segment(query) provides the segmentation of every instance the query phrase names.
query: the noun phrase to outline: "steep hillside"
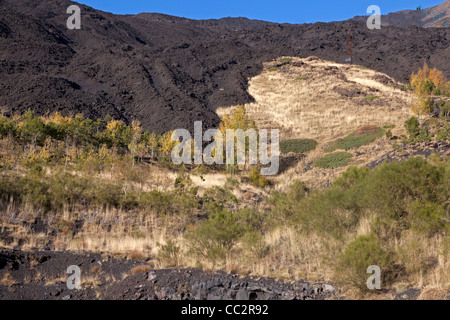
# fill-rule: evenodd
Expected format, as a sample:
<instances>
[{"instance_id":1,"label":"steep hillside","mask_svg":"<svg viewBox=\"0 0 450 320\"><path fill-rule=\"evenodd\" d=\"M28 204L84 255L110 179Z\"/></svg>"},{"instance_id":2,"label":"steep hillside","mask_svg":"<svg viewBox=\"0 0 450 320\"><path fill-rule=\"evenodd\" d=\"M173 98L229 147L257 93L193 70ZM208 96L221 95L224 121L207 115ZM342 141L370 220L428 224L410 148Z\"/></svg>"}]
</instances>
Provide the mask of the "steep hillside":
<instances>
[{"instance_id":1,"label":"steep hillside","mask_svg":"<svg viewBox=\"0 0 450 320\"><path fill-rule=\"evenodd\" d=\"M277 177L278 186L287 186L299 178L311 187L323 187L340 175L346 168L325 169L311 167L311 163L325 154L325 149L336 139L342 138L364 126L396 126L392 131L395 136L404 133L403 124L412 114L410 109L412 94L389 76L357 65L353 66L326 61L313 57L303 59L284 57L265 64L265 70L259 75L251 79L248 92L256 101L245 106L250 117L254 118L259 128L280 128L280 140L297 139L315 139L318 143L318 147ZM365 165L380 158L393 148L385 137L371 144L351 151L353 157L349 165ZM218 115L228 112L229 108L219 108Z\"/></svg>"},{"instance_id":2,"label":"steep hillside","mask_svg":"<svg viewBox=\"0 0 450 320\"><path fill-rule=\"evenodd\" d=\"M450 36L449 29L426 29L410 28L405 30L393 27L384 28L382 32L367 29L364 22L321 23L300 25L278 24L242 19L229 19L198 21L155 14L115 15L82 6L82 30L68 30L66 8L74 2L63 0L28 0L22 1L0 0L0 108L3 113L22 112L31 108L42 114L56 110L69 114L81 113L93 118L111 115L129 123L133 119L139 119L145 128L159 133L176 128L191 128L193 121L201 119L207 127L216 126L219 120L215 112L216 107L229 106L253 101L251 95L247 93L248 79L262 72L262 63L280 56L306 57L313 54L323 59L342 62L347 58L347 37L349 32L353 32L354 62L385 73L400 81L404 81L426 61L442 70L450 77L448 40Z\"/></svg>"},{"instance_id":3,"label":"steep hillside","mask_svg":"<svg viewBox=\"0 0 450 320\"><path fill-rule=\"evenodd\" d=\"M406 10L387 14L382 16L381 22L383 26L392 26L403 27L413 26L425 28L450 28L450 0L446 0L444 3L430 8L420 8L420 10ZM364 21L368 18L359 16L360 17L355 17L355 21Z\"/></svg>"}]
</instances>

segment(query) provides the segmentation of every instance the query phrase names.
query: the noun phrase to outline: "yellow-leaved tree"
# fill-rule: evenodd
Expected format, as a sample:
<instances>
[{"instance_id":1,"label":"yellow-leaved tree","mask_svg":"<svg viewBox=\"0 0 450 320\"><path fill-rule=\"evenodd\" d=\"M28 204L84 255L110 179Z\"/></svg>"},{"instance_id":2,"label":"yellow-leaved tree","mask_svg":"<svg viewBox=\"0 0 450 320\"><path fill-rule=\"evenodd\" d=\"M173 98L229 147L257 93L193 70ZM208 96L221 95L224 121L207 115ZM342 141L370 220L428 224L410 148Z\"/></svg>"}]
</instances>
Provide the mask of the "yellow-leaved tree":
<instances>
[{"instance_id":1,"label":"yellow-leaved tree","mask_svg":"<svg viewBox=\"0 0 450 320\"><path fill-rule=\"evenodd\" d=\"M159 141L160 148L160 152L166 156L170 156L172 150L178 143L177 141L173 141L172 138L173 131L169 131L160 136L160 143Z\"/></svg>"},{"instance_id":2,"label":"yellow-leaved tree","mask_svg":"<svg viewBox=\"0 0 450 320\"><path fill-rule=\"evenodd\" d=\"M133 122L132 120L132 133L131 140L128 146L129 150L131 151L132 159L132 164L134 167L135 161L135 157L141 158L143 153L145 152L145 144L144 144L140 141L141 135L143 130L142 130L140 122L138 120L134 120Z\"/></svg>"},{"instance_id":3,"label":"yellow-leaved tree","mask_svg":"<svg viewBox=\"0 0 450 320\"><path fill-rule=\"evenodd\" d=\"M410 83L413 89L415 97L412 102L412 110L416 116L420 117L428 114L432 112L434 103L432 97L433 94L439 95L446 92L449 84L441 71L435 68L431 69L425 62L423 68L420 68L417 74L413 73L410 78Z\"/></svg>"},{"instance_id":4,"label":"yellow-leaved tree","mask_svg":"<svg viewBox=\"0 0 450 320\"><path fill-rule=\"evenodd\" d=\"M237 105L229 113L224 115L221 119L221 123L219 125L219 129L222 134L223 139L222 144L224 147L224 159L226 156L226 143L227 139L226 130L231 129L236 130L241 129L246 132L249 129L253 129L257 132L257 127L255 121L249 118L243 105ZM246 138L245 146L246 156L247 159L246 164L249 164L248 157L249 144ZM237 159L237 145L235 142L235 164ZM221 141L217 141L219 145ZM233 168L228 168L234 170L234 165Z\"/></svg>"}]
</instances>

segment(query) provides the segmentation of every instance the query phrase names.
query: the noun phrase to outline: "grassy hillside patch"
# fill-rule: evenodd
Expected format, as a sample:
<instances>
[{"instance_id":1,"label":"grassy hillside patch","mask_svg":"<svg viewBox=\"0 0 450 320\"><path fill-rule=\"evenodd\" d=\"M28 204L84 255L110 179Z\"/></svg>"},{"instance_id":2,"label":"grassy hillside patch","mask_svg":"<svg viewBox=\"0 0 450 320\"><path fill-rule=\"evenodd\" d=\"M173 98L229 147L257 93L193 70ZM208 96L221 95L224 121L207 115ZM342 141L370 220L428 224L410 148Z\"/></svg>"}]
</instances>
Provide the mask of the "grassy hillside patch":
<instances>
[{"instance_id":1,"label":"grassy hillside patch","mask_svg":"<svg viewBox=\"0 0 450 320\"><path fill-rule=\"evenodd\" d=\"M315 149L317 145L316 141L312 139L292 139L290 140L281 141L280 144L281 153L286 154L290 152L299 153L304 153Z\"/></svg>"},{"instance_id":2,"label":"grassy hillside patch","mask_svg":"<svg viewBox=\"0 0 450 320\"><path fill-rule=\"evenodd\" d=\"M343 166L347 165L352 157L352 154L345 152L337 152L329 154L328 154L318 159L314 162L313 166L323 168L334 168Z\"/></svg>"},{"instance_id":3,"label":"grassy hillside patch","mask_svg":"<svg viewBox=\"0 0 450 320\"><path fill-rule=\"evenodd\" d=\"M368 96L364 98L364 100L373 101L379 99L379 96L373 95L372 96Z\"/></svg>"},{"instance_id":4,"label":"grassy hillside patch","mask_svg":"<svg viewBox=\"0 0 450 320\"><path fill-rule=\"evenodd\" d=\"M385 134L385 130L375 127L371 126L367 126L360 129L344 138L338 139L324 151L328 152L332 152L338 149L348 150L354 148L356 148L373 143L376 139L381 137Z\"/></svg>"},{"instance_id":5,"label":"grassy hillside patch","mask_svg":"<svg viewBox=\"0 0 450 320\"><path fill-rule=\"evenodd\" d=\"M292 58L283 58L278 61L281 63L290 63L292 60Z\"/></svg>"}]
</instances>

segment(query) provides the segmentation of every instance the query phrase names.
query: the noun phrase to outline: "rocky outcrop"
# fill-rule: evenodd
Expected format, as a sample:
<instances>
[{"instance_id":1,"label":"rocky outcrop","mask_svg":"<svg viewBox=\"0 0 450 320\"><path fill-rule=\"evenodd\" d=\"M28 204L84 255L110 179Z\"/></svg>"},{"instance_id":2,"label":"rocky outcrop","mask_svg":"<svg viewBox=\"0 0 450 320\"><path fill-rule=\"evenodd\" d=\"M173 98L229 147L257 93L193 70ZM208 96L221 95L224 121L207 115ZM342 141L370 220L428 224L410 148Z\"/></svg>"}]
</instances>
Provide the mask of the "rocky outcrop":
<instances>
[{"instance_id":1,"label":"rocky outcrop","mask_svg":"<svg viewBox=\"0 0 450 320\"><path fill-rule=\"evenodd\" d=\"M235 274L217 273L206 273L196 269L187 269L177 270L157 270L129 277L122 282L117 283L109 287L105 295L106 299L147 300L320 300L332 297L335 290L331 285L323 284L312 284L305 282L287 282L279 281L269 278L263 278L241 277Z\"/></svg>"}]
</instances>

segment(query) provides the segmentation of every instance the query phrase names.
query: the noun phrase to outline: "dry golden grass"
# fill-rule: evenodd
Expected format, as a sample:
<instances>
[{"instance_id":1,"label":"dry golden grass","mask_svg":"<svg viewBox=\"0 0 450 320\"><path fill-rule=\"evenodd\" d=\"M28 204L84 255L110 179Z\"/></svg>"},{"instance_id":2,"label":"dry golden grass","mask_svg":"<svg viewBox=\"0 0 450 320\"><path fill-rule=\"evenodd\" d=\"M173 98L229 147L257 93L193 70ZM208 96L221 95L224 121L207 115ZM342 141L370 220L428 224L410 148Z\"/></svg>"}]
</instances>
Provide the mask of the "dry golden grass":
<instances>
[{"instance_id":1,"label":"dry golden grass","mask_svg":"<svg viewBox=\"0 0 450 320\"><path fill-rule=\"evenodd\" d=\"M256 102L245 105L249 117L256 121L258 127L280 129L281 140L300 138L310 138L319 142L318 147L296 166L278 176L275 180L279 188L284 188L296 180L301 179L311 188L323 187L336 178L344 169L337 168L332 170L315 168L304 174L303 169L310 163L323 155L323 148L332 141L345 136L363 126L368 125L382 126L387 125L397 125L392 131L395 136L403 133L403 122L411 116L410 106L412 97L410 93L394 88L395 80L381 73L369 69L334 63L317 59L308 59L292 58L292 63L283 66L277 71L267 71L271 67L271 63L266 64L266 70L259 75L251 79L248 91ZM373 144L362 148L364 155L352 159L351 165L363 165L379 157L392 148L385 138ZM217 113L221 116L228 112L230 108L218 108ZM380 98L372 102L363 99L375 95ZM384 84L387 80L393 83Z\"/></svg>"},{"instance_id":2,"label":"dry golden grass","mask_svg":"<svg viewBox=\"0 0 450 320\"><path fill-rule=\"evenodd\" d=\"M54 278L50 279L47 279L45 282L45 286L50 286L61 283L66 283L67 279L67 276L68 275L64 274L59 277Z\"/></svg>"},{"instance_id":3,"label":"dry golden grass","mask_svg":"<svg viewBox=\"0 0 450 320\"><path fill-rule=\"evenodd\" d=\"M16 282L13 278L11 274L7 273L6 273L0 281L0 284L10 287L14 285Z\"/></svg>"},{"instance_id":4,"label":"dry golden grass","mask_svg":"<svg viewBox=\"0 0 450 320\"><path fill-rule=\"evenodd\" d=\"M81 284L82 288L94 288L100 286L102 283L101 279L96 275L90 275L86 276L82 276L81 279Z\"/></svg>"},{"instance_id":5,"label":"dry golden grass","mask_svg":"<svg viewBox=\"0 0 450 320\"><path fill-rule=\"evenodd\" d=\"M393 239L391 245L398 254L400 263L404 265L409 276L406 280L410 283L414 283L417 287L429 287L439 289L444 289L450 287L450 253L448 250L448 244L449 238L438 235L432 237L420 236L408 231L399 240Z\"/></svg>"},{"instance_id":6,"label":"dry golden grass","mask_svg":"<svg viewBox=\"0 0 450 320\"><path fill-rule=\"evenodd\" d=\"M134 250L135 251L130 252L127 257L131 260L144 260L148 258L148 256L142 252Z\"/></svg>"},{"instance_id":7,"label":"dry golden grass","mask_svg":"<svg viewBox=\"0 0 450 320\"><path fill-rule=\"evenodd\" d=\"M133 275L139 274L140 273L144 273L149 271L152 270L151 266L147 265L140 265L131 269L130 273Z\"/></svg>"},{"instance_id":8,"label":"dry golden grass","mask_svg":"<svg viewBox=\"0 0 450 320\"><path fill-rule=\"evenodd\" d=\"M449 291L448 288L446 289L428 288L423 291L422 292L418 298L418 300L442 300L445 298Z\"/></svg>"}]
</instances>

